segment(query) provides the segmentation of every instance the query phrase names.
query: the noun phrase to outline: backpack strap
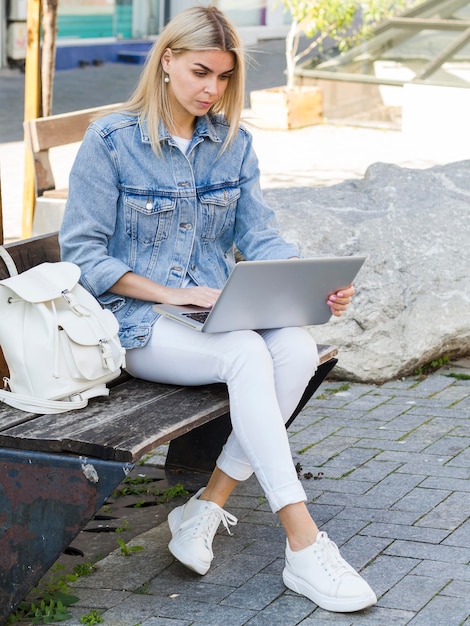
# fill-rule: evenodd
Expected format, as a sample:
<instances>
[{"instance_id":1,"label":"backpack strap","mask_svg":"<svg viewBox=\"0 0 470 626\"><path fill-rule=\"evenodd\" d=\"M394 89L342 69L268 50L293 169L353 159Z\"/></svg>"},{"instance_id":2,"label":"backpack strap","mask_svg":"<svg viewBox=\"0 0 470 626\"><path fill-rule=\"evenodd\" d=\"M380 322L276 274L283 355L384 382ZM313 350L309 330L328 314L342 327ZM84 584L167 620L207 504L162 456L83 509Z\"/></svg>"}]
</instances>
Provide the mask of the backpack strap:
<instances>
[{"instance_id":1,"label":"backpack strap","mask_svg":"<svg viewBox=\"0 0 470 626\"><path fill-rule=\"evenodd\" d=\"M15 263L13 259L4 246L0 246L0 256L3 260L9 272L10 276L14 276L18 275L18 271Z\"/></svg>"},{"instance_id":2,"label":"backpack strap","mask_svg":"<svg viewBox=\"0 0 470 626\"><path fill-rule=\"evenodd\" d=\"M51 414L63 413L72 410L86 408L89 398L109 395L109 389L104 385L98 385L81 393L74 394L67 400L53 400L43 399L17 394L7 390L0 390L0 402L3 402L15 408L32 413Z\"/></svg>"}]
</instances>

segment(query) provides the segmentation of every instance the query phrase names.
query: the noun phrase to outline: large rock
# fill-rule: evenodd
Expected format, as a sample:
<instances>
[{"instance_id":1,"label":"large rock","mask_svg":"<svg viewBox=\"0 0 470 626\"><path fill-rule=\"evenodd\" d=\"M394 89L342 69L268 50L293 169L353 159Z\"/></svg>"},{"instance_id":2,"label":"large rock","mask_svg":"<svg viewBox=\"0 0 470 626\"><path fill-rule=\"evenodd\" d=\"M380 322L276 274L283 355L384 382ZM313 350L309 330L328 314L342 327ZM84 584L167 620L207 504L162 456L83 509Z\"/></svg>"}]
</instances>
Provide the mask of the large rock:
<instances>
[{"instance_id":1,"label":"large rock","mask_svg":"<svg viewBox=\"0 0 470 626\"><path fill-rule=\"evenodd\" d=\"M318 343L332 343L340 346L340 362L335 370L337 377L347 380L378 383L411 374L420 367L445 356L451 357L470 355L470 160L422 170L402 168L391 164L378 163L371 166L362 180L351 180L328 187L275 189L265 191L265 199L277 212L283 232L288 239L297 242L305 256L365 254L369 257L355 280L357 294L346 314L323 325L310 328Z\"/></svg>"}]
</instances>

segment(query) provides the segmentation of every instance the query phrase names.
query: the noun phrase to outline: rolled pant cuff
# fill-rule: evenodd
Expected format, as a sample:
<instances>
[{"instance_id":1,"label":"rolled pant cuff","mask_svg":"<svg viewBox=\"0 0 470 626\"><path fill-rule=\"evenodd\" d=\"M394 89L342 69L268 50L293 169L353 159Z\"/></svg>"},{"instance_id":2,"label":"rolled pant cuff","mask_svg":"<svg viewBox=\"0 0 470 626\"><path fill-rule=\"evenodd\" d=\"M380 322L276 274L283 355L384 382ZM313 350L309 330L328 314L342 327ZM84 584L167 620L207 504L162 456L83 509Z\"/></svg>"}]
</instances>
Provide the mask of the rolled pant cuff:
<instances>
[{"instance_id":1,"label":"rolled pant cuff","mask_svg":"<svg viewBox=\"0 0 470 626\"><path fill-rule=\"evenodd\" d=\"M296 504L300 502L305 502L307 499L305 492L299 480L294 483L291 483L273 491L265 493L273 513L276 513L284 507L292 504Z\"/></svg>"},{"instance_id":2,"label":"rolled pant cuff","mask_svg":"<svg viewBox=\"0 0 470 626\"><path fill-rule=\"evenodd\" d=\"M216 462L217 467L226 474L233 479L241 482L247 480L253 474L253 470L250 464L239 460L229 455L226 451L224 446Z\"/></svg>"}]
</instances>

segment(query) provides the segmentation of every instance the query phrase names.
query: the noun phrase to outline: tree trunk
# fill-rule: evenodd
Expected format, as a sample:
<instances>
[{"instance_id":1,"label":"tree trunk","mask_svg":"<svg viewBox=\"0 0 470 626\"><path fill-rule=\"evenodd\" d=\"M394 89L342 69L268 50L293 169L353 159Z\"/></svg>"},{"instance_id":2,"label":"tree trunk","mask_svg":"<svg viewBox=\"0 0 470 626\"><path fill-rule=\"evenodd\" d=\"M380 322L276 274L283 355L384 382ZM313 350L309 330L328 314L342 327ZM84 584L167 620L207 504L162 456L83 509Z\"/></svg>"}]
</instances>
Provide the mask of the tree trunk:
<instances>
[{"instance_id":1,"label":"tree trunk","mask_svg":"<svg viewBox=\"0 0 470 626\"><path fill-rule=\"evenodd\" d=\"M42 15L43 37L42 57L41 66L42 90L42 115L47 116L52 115L53 88L55 69L56 36L57 32L57 16L58 0L42 0Z\"/></svg>"},{"instance_id":2,"label":"tree trunk","mask_svg":"<svg viewBox=\"0 0 470 626\"><path fill-rule=\"evenodd\" d=\"M296 35L298 27L297 21L293 17L292 22L285 40L286 46L286 60L287 82L287 89L289 90L293 89L295 82L295 77L294 73L295 69L295 58L297 50L296 39Z\"/></svg>"}]
</instances>

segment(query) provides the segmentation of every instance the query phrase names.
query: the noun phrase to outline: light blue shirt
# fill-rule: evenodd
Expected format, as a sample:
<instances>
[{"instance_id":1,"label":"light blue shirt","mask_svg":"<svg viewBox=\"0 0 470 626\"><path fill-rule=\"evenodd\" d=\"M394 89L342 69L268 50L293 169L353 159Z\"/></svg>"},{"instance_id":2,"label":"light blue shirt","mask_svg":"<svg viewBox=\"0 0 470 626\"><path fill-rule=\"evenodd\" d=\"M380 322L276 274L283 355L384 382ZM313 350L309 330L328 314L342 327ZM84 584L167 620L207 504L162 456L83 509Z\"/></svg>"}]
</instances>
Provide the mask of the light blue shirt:
<instances>
[{"instance_id":1,"label":"light blue shirt","mask_svg":"<svg viewBox=\"0 0 470 626\"><path fill-rule=\"evenodd\" d=\"M110 308L119 320L121 341L125 348L145 346L158 315L151 309L153 303L112 294L108 289L130 270L165 286L178 288L189 282L222 289L234 265L234 246L247 260L283 258L299 255L297 247L286 242L281 236L274 212L264 202L260 188L258 160L253 150L251 134L241 126L233 143L220 155L220 150L228 131L228 123L221 116L199 117L187 154L183 154L163 125L160 133L161 157L153 152L146 129L134 115L115 113L91 123L80 147L70 175L68 200L59 236L62 259L76 263L82 270L81 282L104 306Z\"/></svg>"}]
</instances>

